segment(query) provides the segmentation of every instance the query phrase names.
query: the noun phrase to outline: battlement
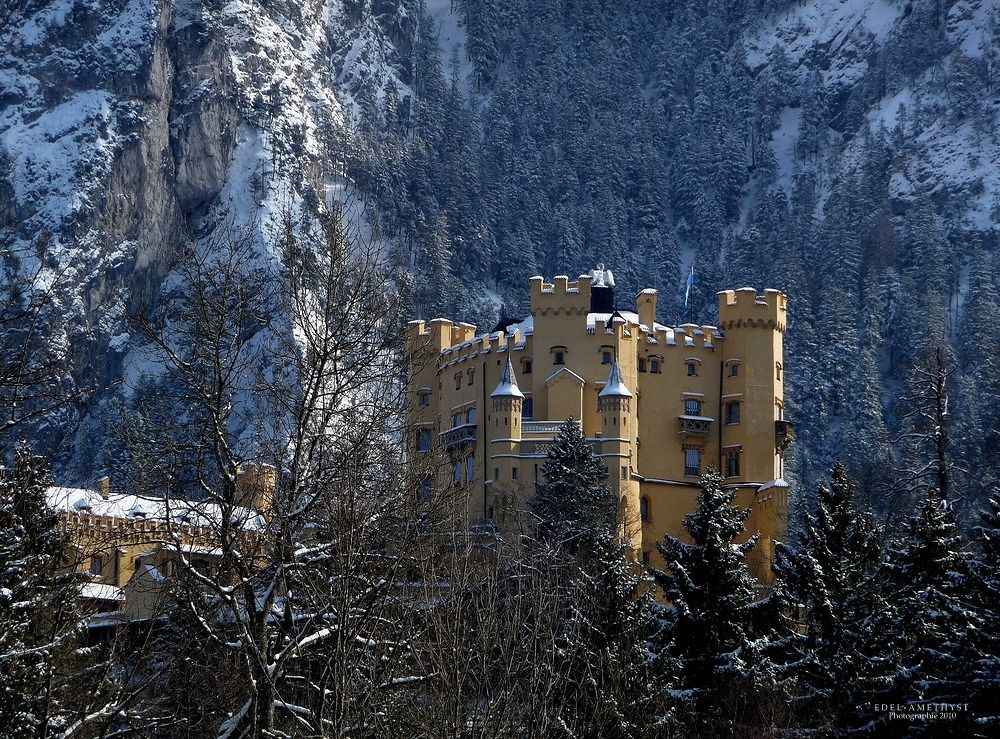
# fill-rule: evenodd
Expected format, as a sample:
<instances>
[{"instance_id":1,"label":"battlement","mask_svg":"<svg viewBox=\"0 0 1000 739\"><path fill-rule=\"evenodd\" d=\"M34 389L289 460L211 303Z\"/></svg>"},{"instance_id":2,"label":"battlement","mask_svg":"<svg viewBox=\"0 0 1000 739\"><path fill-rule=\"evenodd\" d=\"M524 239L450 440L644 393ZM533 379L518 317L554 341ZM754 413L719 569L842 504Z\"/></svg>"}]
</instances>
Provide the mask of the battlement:
<instances>
[{"instance_id":1,"label":"battlement","mask_svg":"<svg viewBox=\"0 0 1000 739\"><path fill-rule=\"evenodd\" d=\"M570 281L567 275L553 277L553 283L546 283L542 276L530 277L531 293L531 309L532 315L560 314L571 315L585 314L590 311L592 294L593 275L582 275L575 281Z\"/></svg>"},{"instance_id":2,"label":"battlement","mask_svg":"<svg viewBox=\"0 0 1000 739\"><path fill-rule=\"evenodd\" d=\"M750 327L768 328L784 333L786 328L787 305L788 297L783 293L774 289L766 289L761 295L753 287L745 287L737 290L727 290L718 292L720 327L724 330L735 328Z\"/></svg>"}]
</instances>

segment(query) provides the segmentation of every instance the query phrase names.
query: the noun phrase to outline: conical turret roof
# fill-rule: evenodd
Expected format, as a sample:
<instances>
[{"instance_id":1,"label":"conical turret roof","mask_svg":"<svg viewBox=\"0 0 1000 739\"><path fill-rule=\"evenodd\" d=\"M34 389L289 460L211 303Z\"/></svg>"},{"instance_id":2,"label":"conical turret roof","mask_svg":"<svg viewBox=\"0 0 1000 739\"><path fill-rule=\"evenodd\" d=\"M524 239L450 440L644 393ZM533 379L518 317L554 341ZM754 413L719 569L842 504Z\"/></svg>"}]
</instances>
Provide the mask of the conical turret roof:
<instances>
[{"instance_id":1,"label":"conical turret roof","mask_svg":"<svg viewBox=\"0 0 1000 739\"><path fill-rule=\"evenodd\" d=\"M633 397L633 393L627 388L623 380L619 364L616 359L612 365L608 380L605 386L601 391L599 397Z\"/></svg>"},{"instance_id":2,"label":"conical turret roof","mask_svg":"<svg viewBox=\"0 0 1000 739\"><path fill-rule=\"evenodd\" d=\"M504 397L509 397L524 398L523 394L519 389L511 362L509 357L508 357L500 379L496 388L491 394L491 398Z\"/></svg>"}]
</instances>

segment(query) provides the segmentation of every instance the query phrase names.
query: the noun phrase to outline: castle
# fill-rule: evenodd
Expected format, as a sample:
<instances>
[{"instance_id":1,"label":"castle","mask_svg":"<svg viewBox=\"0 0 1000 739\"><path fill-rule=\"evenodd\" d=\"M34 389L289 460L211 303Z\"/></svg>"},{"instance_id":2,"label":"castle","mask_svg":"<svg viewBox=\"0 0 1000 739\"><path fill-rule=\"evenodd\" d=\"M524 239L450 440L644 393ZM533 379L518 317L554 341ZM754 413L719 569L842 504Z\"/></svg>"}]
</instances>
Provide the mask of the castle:
<instances>
[{"instance_id":1,"label":"castle","mask_svg":"<svg viewBox=\"0 0 1000 739\"><path fill-rule=\"evenodd\" d=\"M654 543L665 534L684 536L682 518L696 508L700 476L712 465L723 474L739 506L751 509L747 530L761 535L750 564L759 580L769 581L774 541L784 535L789 488L783 477L784 452L792 437L792 425L784 419L783 336L786 326L787 296L776 290L738 289L718 293L720 326L684 325L669 327L656 322L657 292L648 288L637 295L634 310L616 309L613 274L601 266L574 281L559 275L549 284L541 277L531 277L531 315L519 322L502 320L492 332L478 335L475 326L444 319L409 322L406 332L412 453L416 459L444 458L416 482L415 506L423 507L448 488L460 492L468 525L491 523L510 530L524 524L525 505L558 427L567 419L575 419L609 470L609 479L620 491L621 532L638 560L663 566Z\"/></svg>"}]
</instances>

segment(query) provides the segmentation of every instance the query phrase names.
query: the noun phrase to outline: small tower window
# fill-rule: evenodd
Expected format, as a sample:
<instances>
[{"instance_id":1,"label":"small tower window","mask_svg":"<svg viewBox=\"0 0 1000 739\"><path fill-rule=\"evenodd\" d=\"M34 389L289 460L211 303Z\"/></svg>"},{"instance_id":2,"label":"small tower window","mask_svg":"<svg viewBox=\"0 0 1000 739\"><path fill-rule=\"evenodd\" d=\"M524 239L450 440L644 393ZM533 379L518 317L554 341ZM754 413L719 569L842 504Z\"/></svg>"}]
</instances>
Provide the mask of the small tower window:
<instances>
[{"instance_id":1,"label":"small tower window","mask_svg":"<svg viewBox=\"0 0 1000 739\"><path fill-rule=\"evenodd\" d=\"M726 477L736 477L740 476L740 465L741 449L737 447L727 449L725 453L726 471Z\"/></svg>"},{"instance_id":2,"label":"small tower window","mask_svg":"<svg viewBox=\"0 0 1000 739\"><path fill-rule=\"evenodd\" d=\"M498 467L494 467L494 475L493 477L494 481L498 481L500 477L500 471Z\"/></svg>"},{"instance_id":3,"label":"small tower window","mask_svg":"<svg viewBox=\"0 0 1000 739\"><path fill-rule=\"evenodd\" d=\"M418 403L420 407L425 407L430 405L430 400L431 396L430 392L426 391L422 391L418 393Z\"/></svg>"},{"instance_id":4,"label":"small tower window","mask_svg":"<svg viewBox=\"0 0 1000 739\"><path fill-rule=\"evenodd\" d=\"M533 398L529 396L524 398L522 402L522 418L529 419L533 419Z\"/></svg>"},{"instance_id":5,"label":"small tower window","mask_svg":"<svg viewBox=\"0 0 1000 739\"><path fill-rule=\"evenodd\" d=\"M698 375L696 363L692 362L687 362L687 376L696 376Z\"/></svg>"},{"instance_id":6,"label":"small tower window","mask_svg":"<svg viewBox=\"0 0 1000 739\"><path fill-rule=\"evenodd\" d=\"M525 359L522 363L522 374L532 374L532 359Z\"/></svg>"},{"instance_id":7,"label":"small tower window","mask_svg":"<svg viewBox=\"0 0 1000 739\"><path fill-rule=\"evenodd\" d=\"M459 427L462 423L462 413L454 413L453 416L453 427Z\"/></svg>"},{"instance_id":8,"label":"small tower window","mask_svg":"<svg viewBox=\"0 0 1000 739\"><path fill-rule=\"evenodd\" d=\"M649 522L649 501L647 497L642 497L640 500L640 518L643 523Z\"/></svg>"},{"instance_id":9,"label":"small tower window","mask_svg":"<svg viewBox=\"0 0 1000 739\"><path fill-rule=\"evenodd\" d=\"M431 483L429 479L425 478L418 483L417 492L417 503L422 506L430 504L431 498Z\"/></svg>"},{"instance_id":10,"label":"small tower window","mask_svg":"<svg viewBox=\"0 0 1000 739\"><path fill-rule=\"evenodd\" d=\"M475 372L475 368L470 368L466 371L467 377L467 383L470 387L474 384Z\"/></svg>"},{"instance_id":11,"label":"small tower window","mask_svg":"<svg viewBox=\"0 0 1000 739\"><path fill-rule=\"evenodd\" d=\"M90 573L99 576L103 574L104 564L103 557L99 555L92 556L91 562Z\"/></svg>"},{"instance_id":12,"label":"small tower window","mask_svg":"<svg viewBox=\"0 0 1000 739\"><path fill-rule=\"evenodd\" d=\"M780 381L781 379L782 381L782 365L779 361L777 364L776 362L776 380Z\"/></svg>"},{"instance_id":13,"label":"small tower window","mask_svg":"<svg viewBox=\"0 0 1000 739\"><path fill-rule=\"evenodd\" d=\"M653 359L650 362L650 372L656 374L660 373L661 369L660 368L660 364L659 360Z\"/></svg>"},{"instance_id":14,"label":"small tower window","mask_svg":"<svg viewBox=\"0 0 1000 739\"><path fill-rule=\"evenodd\" d=\"M512 480L517 480L518 478L518 474L519 470L516 466L512 468Z\"/></svg>"},{"instance_id":15,"label":"small tower window","mask_svg":"<svg viewBox=\"0 0 1000 739\"><path fill-rule=\"evenodd\" d=\"M726 406L726 424L731 425L740 424L740 405L739 401L731 401Z\"/></svg>"},{"instance_id":16,"label":"small tower window","mask_svg":"<svg viewBox=\"0 0 1000 739\"><path fill-rule=\"evenodd\" d=\"M621 479L623 480L627 480L628 478L628 466L626 465L622 465L621 468Z\"/></svg>"},{"instance_id":17,"label":"small tower window","mask_svg":"<svg viewBox=\"0 0 1000 739\"><path fill-rule=\"evenodd\" d=\"M701 416L702 402L696 399L686 399L684 404L685 410L685 415L694 416Z\"/></svg>"},{"instance_id":18,"label":"small tower window","mask_svg":"<svg viewBox=\"0 0 1000 739\"><path fill-rule=\"evenodd\" d=\"M475 423L476 419L475 410L470 408L466 413L465 423L470 425Z\"/></svg>"},{"instance_id":19,"label":"small tower window","mask_svg":"<svg viewBox=\"0 0 1000 739\"><path fill-rule=\"evenodd\" d=\"M562 351L556 351L554 354L554 365L565 365L565 353Z\"/></svg>"},{"instance_id":20,"label":"small tower window","mask_svg":"<svg viewBox=\"0 0 1000 739\"><path fill-rule=\"evenodd\" d=\"M686 476L700 476L701 472L701 463L702 453L700 448L690 447L684 448L684 464Z\"/></svg>"},{"instance_id":21,"label":"small tower window","mask_svg":"<svg viewBox=\"0 0 1000 739\"><path fill-rule=\"evenodd\" d=\"M462 373L458 372L454 377L455 381L455 389L460 391L462 384L461 386L462 380Z\"/></svg>"},{"instance_id":22,"label":"small tower window","mask_svg":"<svg viewBox=\"0 0 1000 739\"><path fill-rule=\"evenodd\" d=\"M646 362L645 358L639 357L637 363L638 371L644 373L647 371L646 366Z\"/></svg>"},{"instance_id":23,"label":"small tower window","mask_svg":"<svg viewBox=\"0 0 1000 739\"><path fill-rule=\"evenodd\" d=\"M471 483L473 481L475 472L475 464L474 457L471 456L466 459L466 480Z\"/></svg>"},{"instance_id":24,"label":"small tower window","mask_svg":"<svg viewBox=\"0 0 1000 739\"><path fill-rule=\"evenodd\" d=\"M431 431L428 429L419 429L417 432L417 447L419 452L425 453L430 451L431 441Z\"/></svg>"},{"instance_id":25,"label":"small tower window","mask_svg":"<svg viewBox=\"0 0 1000 739\"><path fill-rule=\"evenodd\" d=\"M739 364L735 363L730 366L730 370L729 377L737 377L739 374Z\"/></svg>"},{"instance_id":26,"label":"small tower window","mask_svg":"<svg viewBox=\"0 0 1000 739\"><path fill-rule=\"evenodd\" d=\"M612 352L605 349L602 353L602 364L612 364Z\"/></svg>"}]
</instances>

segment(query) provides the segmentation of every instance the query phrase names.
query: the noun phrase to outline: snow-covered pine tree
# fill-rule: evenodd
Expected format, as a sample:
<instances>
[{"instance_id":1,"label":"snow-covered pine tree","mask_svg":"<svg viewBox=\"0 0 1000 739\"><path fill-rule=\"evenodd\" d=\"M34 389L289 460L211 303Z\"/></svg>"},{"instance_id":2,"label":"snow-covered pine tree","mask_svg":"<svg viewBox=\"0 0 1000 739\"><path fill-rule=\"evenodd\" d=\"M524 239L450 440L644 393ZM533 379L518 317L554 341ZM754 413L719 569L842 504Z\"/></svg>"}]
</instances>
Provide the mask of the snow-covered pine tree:
<instances>
[{"instance_id":1,"label":"snow-covered pine tree","mask_svg":"<svg viewBox=\"0 0 1000 739\"><path fill-rule=\"evenodd\" d=\"M744 532L749 509L741 510L734 505L735 490L723 488L723 478L711 468L702 478L697 510L685 516L683 523L692 543L668 535L656 545L668 568L651 572L668 605L663 609L660 628L651 641L658 678L669 699L679 702L678 717L696 735L719 735L731 731L735 713L743 714L741 721L748 721L745 710L753 701L749 680L745 680L755 662L755 584L745 559L757 542L756 534L742 543L734 543ZM742 701L744 705L727 711L734 701Z\"/></svg>"},{"instance_id":2,"label":"snow-covered pine tree","mask_svg":"<svg viewBox=\"0 0 1000 739\"><path fill-rule=\"evenodd\" d=\"M872 514L859 508L857 490L844 465L837 462L831 473L831 482L819 484L814 508L806 513L801 532L793 543L776 544L774 603L782 613L784 629L771 639L769 657L781 682L791 690L799 726L842 734L865 724L870 718L858 710L873 692L882 691L889 676L887 646L881 631L891 612L881 590L881 529L874 521Z\"/></svg>"},{"instance_id":3,"label":"snow-covered pine tree","mask_svg":"<svg viewBox=\"0 0 1000 739\"><path fill-rule=\"evenodd\" d=\"M13 466L0 480L0 677L0 736L43 737L57 719L58 694L57 665L77 633L76 600L71 578L58 572L66 546L65 534L58 529L58 515L47 504L46 491L51 482L46 461L23 443L17 450Z\"/></svg>"},{"instance_id":4,"label":"snow-covered pine tree","mask_svg":"<svg viewBox=\"0 0 1000 739\"><path fill-rule=\"evenodd\" d=\"M896 673L884 696L885 702L896 704L945 703L968 704L973 684L975 666L981 661L976 639L984 624L975 604L975 594L969 565L951 506L935 487L928 487L922 502L904 525L904 535L887 552L888 585L894 610L890 631L879 636L897 644ZM909 736L969 736L972 728L972 712L960 712L957 720L944 722L911 722L906 725ZM876 714L876 718L887 723L890 719L886 714Z\"/></svg>"},{"instance_id":5,"label":"snow-covered pine tree","mask_svg":"<svg viewBox=\"0 0 1000 739\"><path fill-rule=\"evenodd\" d=\"M538 518L539 547L531 554L544 560L544 566L563 569L565 611L556 640L560 676L555 685L560 695L553 704L563 706L553 731L563 731L568 736L595 736L624 739L651 735L654 698L643 644L651 636L653 624L648 599L639 596L640 578L633 572L617 530L616 497L606 484L607 469L584 436L578 423L570 419L563 424L542 468L545 481L538 483L530 505Z\"/></svg>"},{"instance_id":6,"label":"snow-covered pine tree","mask_svg":"<svg viewBox=\"0 0 1000 739\"><path fill-rule=\"evenodd\" d=\"M611 530L615 521L616 499L606 484L607 468L594 452L577 421L569 419L560 426L557 437L547 452L547 457L541 468L542 480L537 484L529 505L538 519L538 538L545 543L574 553L589 545L598 534Z\"/></svg>"},{"instance_id":7,"label":"snow-covered pine tree","mask_svg":"<svg viewBox=\"0 0 1000 739\"><path fill-rule=\"evenodd\" d=\"M1000 726L1000 492L989 500L987 509L980 511L981 523L975 530L981 550L971 564L973 572L977 598L976 605L982 621L977 640L978 648L977 661L974 668L973 687L970 699L972 715L978 727Z\"/></svg>"}]
</instances>

